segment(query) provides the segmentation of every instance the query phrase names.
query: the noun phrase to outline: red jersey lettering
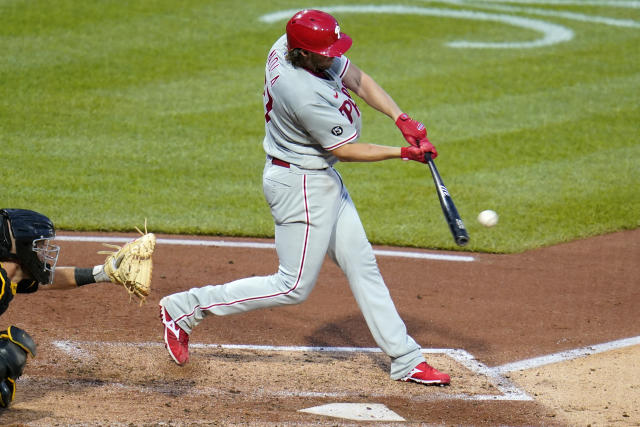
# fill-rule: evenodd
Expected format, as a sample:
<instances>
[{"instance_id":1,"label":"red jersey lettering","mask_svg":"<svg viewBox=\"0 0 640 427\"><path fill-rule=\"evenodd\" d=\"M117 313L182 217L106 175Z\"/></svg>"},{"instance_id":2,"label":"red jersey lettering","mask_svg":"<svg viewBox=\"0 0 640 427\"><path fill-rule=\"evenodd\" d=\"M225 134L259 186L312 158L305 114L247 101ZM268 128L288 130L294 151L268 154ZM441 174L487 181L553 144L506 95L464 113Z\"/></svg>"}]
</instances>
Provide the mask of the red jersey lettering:
<instances>
[{"instance_id":1,"label":"red jersey lettering","mask_svg":"<svg viewBox=\"0 0 640 427\"><path fill-rule=\"evenodd\" d=\"M354 110L356 112L358 117L360 116L360 112L357 106L353 100L347 98L339 109L340 113L347 117L350 122L353 123L354 121L352 114Z\"/></svg>"}]
</instances>

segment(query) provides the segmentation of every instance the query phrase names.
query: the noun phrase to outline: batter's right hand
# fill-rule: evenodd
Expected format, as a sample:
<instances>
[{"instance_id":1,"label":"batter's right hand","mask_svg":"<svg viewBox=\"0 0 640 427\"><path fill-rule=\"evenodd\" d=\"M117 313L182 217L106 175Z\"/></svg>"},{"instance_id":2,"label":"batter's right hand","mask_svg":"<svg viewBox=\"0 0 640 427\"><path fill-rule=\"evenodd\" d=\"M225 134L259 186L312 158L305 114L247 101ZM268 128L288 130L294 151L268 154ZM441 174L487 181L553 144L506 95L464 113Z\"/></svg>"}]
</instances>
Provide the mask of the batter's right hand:
<instances>
[{"instance_id":1,"label":"batter's right hand","mask_svg":"<svg viewBox=\"0 0 640 427\"><path fill-rule=\"evenodd\" d=\"M422 163L426 163L425 156L426 153L430 153L432 160L436 158L438 154L436 148L431 144L427 138L424 138L419 141L419 146L410 146L401 148L401 158L404 160L411 160L418 161Z\"/></svg>"},{"instance_id":2,"label":"batter's right hand","mask_svg":"<svg viewBox=\"0 0 640 427\"><path fill-rule=\"evenodd\" d=\"M411 146L406 147L401 147L401 156L402 160L411 160L418 161L422 163L426 163L424 156L424 151L419 147Z\"/></svg>"},{"instance_id":3,"label":"batter's right hand","mask_svg":"<svg viewBox=\"0 0 640 427\"><path fill-rule=\"evenodd\" d=\"M425 137L419 141L419 145L422 150L426 153L428 152L431 153L431 159L435 159L438 155L437 151L434 145Z\"/></svg>"},{"instance_id":4,"label":"batter's right hand","mask_svg":"<svg viewBox=\"0 0 640 427\"><path fill-rule=\"evenodd\" d=\"M425 138L419 141L420 146L409 146L401 148L401 158L404 160L411 160L418 161L422 163L426 163L425 156L426 153L431 153L431 158L437 158L437 152L434 146Z\"/></svg>"}]
</instances>

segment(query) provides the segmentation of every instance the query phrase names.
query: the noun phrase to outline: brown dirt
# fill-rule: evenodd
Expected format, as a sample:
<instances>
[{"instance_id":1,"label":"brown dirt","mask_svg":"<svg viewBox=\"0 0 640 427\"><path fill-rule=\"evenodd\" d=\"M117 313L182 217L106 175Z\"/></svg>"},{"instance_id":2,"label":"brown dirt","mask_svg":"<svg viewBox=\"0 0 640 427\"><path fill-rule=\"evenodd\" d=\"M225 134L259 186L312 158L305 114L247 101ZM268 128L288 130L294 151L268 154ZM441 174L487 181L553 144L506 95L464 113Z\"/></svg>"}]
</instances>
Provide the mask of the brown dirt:
<instances>
[{"instance_id":1,"label":"brown dirt","mask_svg":"<svg viewBox=\"0 0 640 427\"><path fill-rule=\"evenodd\" d=\"M253 275L271 274L277 266L275 250L159 245L155 254L153 290L148 303L140 307L111 284L93 285L70 291L41 291L31 295L18 295L2 319L3 326L14 324L27 330L38 343L38 356L28 362L11 409L0 413L1 425L199 425L262 424L355 425L359 423L303 413L298 410L333 402L382 403L407 420L406 425L640 425L639 345L568 361L510 373L502 380L533 398L527 402L505 398L504 385L446 354L426 354L430 363L452 375L451 387L430 387L394 382L388 378L388 359L379 353L345 353L213 346L208 344L243 344L273 346L375 347L342 273L327 260L313 294L304 304L206 320L194 331L191 361L186 367L175 366L162 346L161 325L157 317L157 301L168 293ZM530 358L640 335L637 308L640 301L640 228L513 255L472 254L477 261L466 263L378 256L379 264L396 305L412 336L425 348L466 350L480 366L493 367ZM88 266L102 262L101 244L63 241L60 264ZM158 235L162 238L196 238ZM71 236L86 234L62 232Z\"/></svg>"}]
</instances>

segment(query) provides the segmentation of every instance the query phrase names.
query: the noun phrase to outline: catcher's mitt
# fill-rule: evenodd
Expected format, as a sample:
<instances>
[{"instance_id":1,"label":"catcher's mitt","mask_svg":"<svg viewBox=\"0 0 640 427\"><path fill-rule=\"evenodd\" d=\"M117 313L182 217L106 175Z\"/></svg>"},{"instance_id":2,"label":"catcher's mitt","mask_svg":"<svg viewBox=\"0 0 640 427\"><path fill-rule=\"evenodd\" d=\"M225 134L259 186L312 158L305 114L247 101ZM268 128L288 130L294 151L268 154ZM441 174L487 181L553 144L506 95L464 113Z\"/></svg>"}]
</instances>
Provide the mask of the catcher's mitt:
<instances>
[{"instance_id":1,"label":"catcher's mitt","mask_svg":"<svg viewBox=\"0 0 640 427\"><path fill-rule=\"evenodd\" d=\"M110 255L105 259L104 270L113 283L123 285L130 295L130 299L134 296L140 300L140 305L144 304L146 297L150 294L152 269L152 255L155 248L156 238L154 234L147 232L145 220L145 234L136 227L136 229L142 236L132 241L127 243L122 247L103 243L107 246L117 250L115 251L101 251L97 253Z\"/></svg>"}]
</instances>

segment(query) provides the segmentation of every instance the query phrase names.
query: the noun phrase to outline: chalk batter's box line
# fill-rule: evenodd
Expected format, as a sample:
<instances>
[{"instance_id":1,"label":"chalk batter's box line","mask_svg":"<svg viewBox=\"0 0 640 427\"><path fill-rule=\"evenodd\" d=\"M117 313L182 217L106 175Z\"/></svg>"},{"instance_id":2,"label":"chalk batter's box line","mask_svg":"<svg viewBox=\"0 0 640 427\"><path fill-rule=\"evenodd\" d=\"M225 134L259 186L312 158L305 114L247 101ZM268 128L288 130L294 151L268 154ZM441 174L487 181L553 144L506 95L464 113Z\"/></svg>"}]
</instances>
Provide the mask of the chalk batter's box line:
<instances>
[{"instance_id":1,"label":"chalk batter's box line","mask_svg":"<svg viewBox=\"0 0 640 427\"><path fill-rule=\"evenodd\" d=\"M218 240L194 240L157 238L156 243L164 245L203 246L244 248L257 249L275 249L275 243L247 242L241 242ZM408 258L425 259L441 261L464 262L471 262L475 260L473 256L449 254L440 254L419 252L387 250L380 250L374 249L374 254L381 256ZM125 243L131 241L132 237L114 237L92 236L72 236L58 235L55 240L64 241L86 242L97 243Z\"/></svg>"},{"instance_id":2,"label":"chalk batter's box line","mask_svg":"<svg viewBox=\"0 0 640 427\"><path fill-rule=\"evenodd\" d=\"M444 354L458 362L473 373L487 377L491 382L502 394L496 395L446 394L448 395L435 398L446 399L473 400L496 400L519 401L529 401L534 400L526 393L517 387L497 370L489 367L480 362L465 350L457 349L422 349L423 354ZM339 353L382 353L381 349L377 348L345 347L319 347L297 346L273 346L230 344L212 344L190 343L189 347L193 349L220 349L249 350L270 352L316 352ZM81 359L87 359L92 357L91 352L87 347L96 346L149 348L164 347L164 343L150 342L131 343L127 342L102 342L59 340L51 343L60 350L74 357Z\"/></svg>"},{"instance_id":3,"label":"chalk batter's box line","mask_svg":"<svg viewBox=\"0 0 640 427\"><path fill-rule=\"evenodd\" d=\"M422 349L424 354L445 354L452 358L472 372L485 376L490 379L502 395L477 395L461 394L447 395L441 398L468 400L496 400L527 401L534 400L529 395L517 387L504 376L511 372L532 369L552 364L637 345L640 345L640 336L636 336L599 344L564 351L544 356L522 360L494 367L489 367L479 361L464 349ZM233 344L210 344L192 343L189 347L204 349L234 349L272 351L326 352L379 353L383 352L378 348L334 347L276 346L239 345ZM89 351L82 348L92 346L137 347L162 347L163 343L148 342L140 343L67 341L52 341L55 347L72 356L83 359L92 357Z\"/></svg>"}]
</instances>

